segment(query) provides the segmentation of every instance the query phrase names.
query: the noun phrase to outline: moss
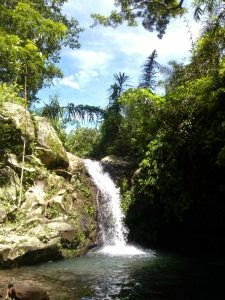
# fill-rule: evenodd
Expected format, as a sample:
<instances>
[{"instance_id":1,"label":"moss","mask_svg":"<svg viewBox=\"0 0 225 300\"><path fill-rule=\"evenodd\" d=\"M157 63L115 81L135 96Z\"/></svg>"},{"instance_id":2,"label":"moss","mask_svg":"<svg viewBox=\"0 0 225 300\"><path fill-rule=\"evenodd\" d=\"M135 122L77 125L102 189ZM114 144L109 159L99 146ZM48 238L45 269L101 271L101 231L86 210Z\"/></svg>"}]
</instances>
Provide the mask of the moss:
<instances>
[{"instance_id":1,"label":"moss","mask_svg":"<svg viewBox=\"0 0 225 300\"><path fill-rule=\"evenodd\" d=\"M66 250L72 250L77 249L84 246L84 243L86 239L86 235L82 231L78 230L78 231L74 236L73 240L71 241L69 241L65 239L61 239L61 249Z\"/></svg>"},{"instance_id":2,"label":"moss","mask_svg":"<svg viewBox=\"0 0 225 300\"><path fill-rule=\"evenodd\" d=\"M47 208L47 212L46 217L49 219L53 219L59 217L61 212L61 209L58 203L51 203Z\"/></svg>"},{"instance_id":3,"label":"moss","mask_svg":"<svg viewBox=\"0 0 225 300\"><path fill-rule=\"evenodd\" d=\"M38 170L37 170L33 172L28 171L24 170L23 186L24 190L26 190L31 186L33 185L35 180L38 176L39 173Z\"/></svg>"},{"instance_id":4,"label":"moss","mask_svg":"<svg viewBox=\"0 0 225 300\"><path fill-rule=\"evenodd\" d=\"M10 225L15 224L13 225L17 225L23 222L26 218L26 213L23 211L19 209L15 209L15 210L7 214L8 221Z\"/></svg>"},{"instance_id":5,"label":"moss","mask_svg":"<svg viewBox=\"0 0 225 300\"><path fill-rule=\"evenodd\" d=\"M85 212L90 216L94 216L95 214L95 207L94 209L93 205L88 204L90 205L85 205L84 208Z\"/></svg>"},{"instance_id":6,"label":"moss","mask_svg":"<svg viewBox=\"0 0 225 300\"><path fill-rule=\"evenodd\" d=\"M52 151L53 156L56 160L58 156L63 156L64 158L65 154L62 150L63 149L61 144L59 142L52 138L50 134L49 134L47 138L47 143L51 149Z\"/></svg>"},{"instance_id":7,"label":"moss","mask_svg":"<svg viewBox=\"0 0 225 300\"><path fill-rule=\"evenodd\" d=\"M1 122L0 131L0 143L1 147L0 152L0 161L3 165L4 164L7 158L7 154L10 153L14 153L18 158L22 158L23 144L22 138L21 137L21 133L19 129L16 129L12 122L13 121L3 121L5 122Z\"/></svg>"}]
</instances>

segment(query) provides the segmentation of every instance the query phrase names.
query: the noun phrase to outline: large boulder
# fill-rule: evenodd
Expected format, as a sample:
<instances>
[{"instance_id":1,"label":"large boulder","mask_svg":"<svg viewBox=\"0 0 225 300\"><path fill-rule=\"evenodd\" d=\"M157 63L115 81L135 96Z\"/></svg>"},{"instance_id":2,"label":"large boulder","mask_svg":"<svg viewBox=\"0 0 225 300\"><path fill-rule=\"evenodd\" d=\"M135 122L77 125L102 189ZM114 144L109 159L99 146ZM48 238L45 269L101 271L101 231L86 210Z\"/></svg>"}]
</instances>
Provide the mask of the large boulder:
<instances>
[{"instance_id":1,"label":"large boulder","mask_svg":"<svg viewBox=\"0 0 225 300\"><path fill-rule=\"evenodd\" d=\"M37 116L34 117L34 118L36 126L37 140L37 145L36 149L38 153L38 155L44 165L50 169L60 167L66 168L70 165L69 164L68 158L65 150L63 146L54 129L51 125L46 118Z\"/></svg>"},{"instance_id":2,"label":"large boulder","mask_svg":"<svg viewBox=\"0 0 225 300\"><path fill-rule=\"evenodd\" d=\"M10 214L4 212L0 204L0 215L2 223L0 229L0 266L4 267L21 265L22 264L30 264L83 254L95 243L97 234L96 189L90 182L83 169L78 173L73 174L73 179L69 181L63 177L55 174L49 170L42 169L39 174L33 185L29 187L25 193L25 198L20 209L13 205ZM4 222L7 217L10 222Z\"/></svg>"},{"instance_id":3,"label":"large boulder","mask_svg":"<svg viewBox=\"0 0 225 300\"><path fill-rule=\"evenodd\" d=\"M12 122L15 126L15 127L21 131L22 135L26 137L31 141L35 139L35 129L31 116L30 112L22 106L15 103L7 102L3 102L0 108L0 114L5 121L8 120L12 121Z\"/></svg>"},{"instance_id":4,"label":"large boulder","mask_svg":"<svg viewBox=\"0 0 225 300\"><path fill-rule=\"evenodd\" d=\"M73 174L81 171L84 167L84 163L83 159L79 158L79 157L68 152L67 151L67 155L69 162L69 166L68 168L69 172L73 173Z\"/></svg>"},{"instance_id":5,"label":"large boulder","mask_svg":"<svg viewBox=\"0 0 225 300\"><path fill-rule=\"evenodd\" d=\"M8 267L29 264L58 259L64 257L80 255L86 252L96 242L97 230L97 216L96 197L97 191L85 169L83 160L71 154L66 152L54 129L46 119L38 116L31 118L30 113L21 106L13 103L3 103L0 108L0 124L5 125L5 133L9 138L0 151L0 267ZM27 148L24 165L22 162L23 138L27 140ZM20 183L22 168L24 171L22 196L20 200ZM11 141L11 137L15 137L15 148ZM12 134L15 130L16 135Z\"/></svg>"}]
</instances>

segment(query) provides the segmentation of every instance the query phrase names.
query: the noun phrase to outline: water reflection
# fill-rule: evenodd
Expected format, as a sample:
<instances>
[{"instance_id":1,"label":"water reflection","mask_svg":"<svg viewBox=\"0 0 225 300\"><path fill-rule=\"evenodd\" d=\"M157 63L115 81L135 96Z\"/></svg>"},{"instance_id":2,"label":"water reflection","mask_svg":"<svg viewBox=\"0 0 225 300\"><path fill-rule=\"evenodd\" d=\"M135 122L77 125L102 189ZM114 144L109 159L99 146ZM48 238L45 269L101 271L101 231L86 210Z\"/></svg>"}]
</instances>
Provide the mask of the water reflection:
<instances>
[{"instance_id":1,"label":"water reflection","mask_svg":"<svg viewBox=\"0 0 225 300\"><path fill-rule=\"evenodd\" d=\"M26 267L18 269L0 271L0 278L5 280L12 277L19 279L32 279L37 281L43 285L49 291L52 300L73 300L77 299L88 300L112 299L151 300L156 300L161 299L172 300L199 300L204 299L216 300L225 299L224 276L225 265L221 262L197 260L168 255L157 255L126 257L110 257L97 254L93 254L88 256L55 263L49 263L34 267Z\"/></svg>"}]
</instances>

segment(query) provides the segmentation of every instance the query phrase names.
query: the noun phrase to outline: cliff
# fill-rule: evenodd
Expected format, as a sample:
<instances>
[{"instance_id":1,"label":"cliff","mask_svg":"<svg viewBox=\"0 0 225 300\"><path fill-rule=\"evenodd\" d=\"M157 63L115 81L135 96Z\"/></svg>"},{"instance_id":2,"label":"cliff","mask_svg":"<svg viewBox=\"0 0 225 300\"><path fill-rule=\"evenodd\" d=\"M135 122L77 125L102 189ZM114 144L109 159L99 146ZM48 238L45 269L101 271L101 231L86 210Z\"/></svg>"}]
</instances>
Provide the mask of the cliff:
<instances>
[{"instance_id":1,"label":"cliff","mask_svg":"<svg viewBox=\"0 0 225 300\"><path fill-rule=\"evenodd\" d=\"M22 264L31 264L85 253L95 242L97 225L96 196L96 189L92 183L84 167L82 159L66 152L54 129L46 118L33 115L23 107L17 104L9 102L3 102L0 107L0 266L6 267ZM26 145L22 199L21 204L19 200L20 178L23 165L22 161L23 143L25 139Z\"/></svg>"}]
</instances>

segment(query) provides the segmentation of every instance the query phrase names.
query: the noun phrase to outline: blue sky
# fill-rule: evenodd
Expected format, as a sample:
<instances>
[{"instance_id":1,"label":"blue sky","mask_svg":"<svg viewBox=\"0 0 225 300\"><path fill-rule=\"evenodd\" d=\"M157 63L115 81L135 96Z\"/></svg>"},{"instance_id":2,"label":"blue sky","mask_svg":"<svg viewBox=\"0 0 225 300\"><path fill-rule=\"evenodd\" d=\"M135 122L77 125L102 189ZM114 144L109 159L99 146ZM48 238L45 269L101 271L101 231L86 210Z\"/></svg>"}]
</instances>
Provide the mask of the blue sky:
<instances>
[{"instance_id":1,"label":"blue sky","mask_svg":"<svg viewBox=\"0 0 225 300\"><path fill-rule=\"evenodd\" d=\"M104 107L107 105L108 89L113 82L113 73L124 72L131 77L130 83L134 86L138 84L142 66L148 56L155 48L158 53L158 61L164 65L170 60L187 61L191 47L191 43L186 24L183 17L172 21L168 27L167 32L161 40L157 38L157 33L151 33L145 30L142 26L134 27L121 26L115 29L98 26L93 29L89 28L93 22L90 16L91 13L101 13L107 15L113 8L113 0L69 0L64 8L64 12L70 17L75 17L85 30L80 36L81 48L72 50L68 48L63 49L61 55L61 61L59 65L64 74L64 79L55 79L55 84L50 88L45 88L39 92L39 96L44 102L48 102L49 96L58 95L63 106L69 102L77 104L83 104L94 105ZM194 22L191 13L186 15L194 40L198 37L200 30L200 24ZM185 6L190 6L190 0L186 0Z\"/></svg>"}]
</instances>

